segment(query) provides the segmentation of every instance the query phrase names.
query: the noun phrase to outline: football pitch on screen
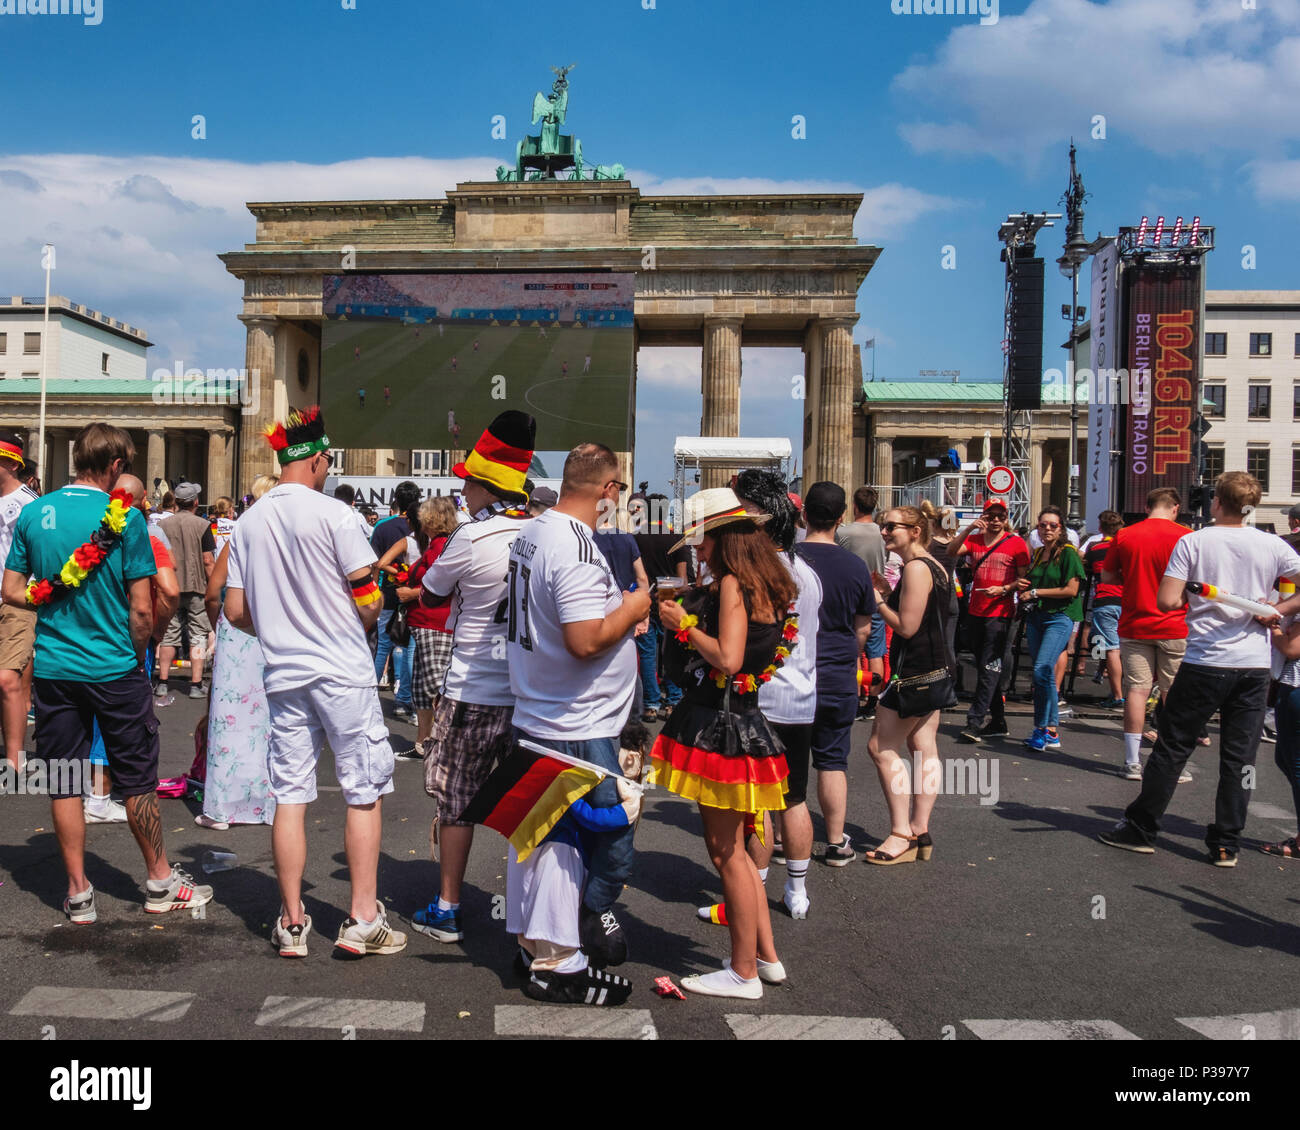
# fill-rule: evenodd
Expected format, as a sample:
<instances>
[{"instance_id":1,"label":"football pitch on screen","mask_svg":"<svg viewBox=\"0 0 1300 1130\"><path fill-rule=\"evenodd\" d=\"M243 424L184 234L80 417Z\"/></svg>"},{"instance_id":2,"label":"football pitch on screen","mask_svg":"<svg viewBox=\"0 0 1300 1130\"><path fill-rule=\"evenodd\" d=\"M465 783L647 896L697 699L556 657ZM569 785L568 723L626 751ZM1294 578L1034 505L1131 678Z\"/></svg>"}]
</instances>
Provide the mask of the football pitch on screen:
<instances>
[{"instance_id":1,"label":"football pitch on screen","mask_svg":"<svg viewBox=\"0 0 1300 1130\"><path fill-rule=\"evenodd\" d=\"M587 441L604 443L615 450L628 450L629 400L633 359L633 329L597 329L569 324L502 326L445 322L413 324L368 320L342 320L326 322L322 350L321 404L332 444L345 448L469 449L497 413L512 407L537 417L537 449L565 450ZM450 432L449 410L461 428L458 441Z\"/></svg>"}]
</instances>

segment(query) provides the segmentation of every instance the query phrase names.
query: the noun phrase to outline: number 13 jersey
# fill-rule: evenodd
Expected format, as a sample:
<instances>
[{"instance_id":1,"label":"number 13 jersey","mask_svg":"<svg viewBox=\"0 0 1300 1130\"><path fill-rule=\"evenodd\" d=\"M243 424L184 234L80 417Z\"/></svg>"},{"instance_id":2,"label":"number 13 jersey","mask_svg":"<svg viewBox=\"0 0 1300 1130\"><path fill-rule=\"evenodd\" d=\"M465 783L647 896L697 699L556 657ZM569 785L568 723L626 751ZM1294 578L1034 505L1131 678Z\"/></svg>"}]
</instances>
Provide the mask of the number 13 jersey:
<instances>
[{"instance_id":1,"label":"number 13 jersey","mask_svg":"<svg viewBox=\"0 0 1300 1130\"><path fill-rule=\"evenodd\" d=\"M453 634L452 655L441 692L456 701L485 706L510 705L514 700L511 692L506 642L507 624L507 568L512 542L527 522L497 514L478 521L462 524L454 530L442 552L423 577L423 586L437 596L452 597L448 628Z\"/></svg>"},{"instance_id":2,"label":"number 13 jersey","mask_svg":"<svg viewBox=\"0 0 1300 1130\"><path fill-rule=\"evenodd\" d=\"M508 625L510 683L515 695L514 726L535 737L574 741L618 736L630 710L636 675L636 650L631 634L594 658L579 661L565 648L563 624L603 619L622 604L622 593L588 526L553 509L525 524L511 550L509 561L510 591Z\"/></svg>"}]
</instances>

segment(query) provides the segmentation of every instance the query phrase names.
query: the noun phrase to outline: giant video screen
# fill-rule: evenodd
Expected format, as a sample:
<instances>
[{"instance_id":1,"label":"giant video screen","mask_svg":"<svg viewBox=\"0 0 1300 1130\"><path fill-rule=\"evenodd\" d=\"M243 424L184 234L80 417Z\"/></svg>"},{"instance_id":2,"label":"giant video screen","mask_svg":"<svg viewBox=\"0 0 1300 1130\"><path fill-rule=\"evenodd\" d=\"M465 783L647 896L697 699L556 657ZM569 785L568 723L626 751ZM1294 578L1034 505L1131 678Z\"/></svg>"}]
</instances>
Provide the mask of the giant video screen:
<instances>
[{"instance_id":1,"label":"giant video screen","mask_svg":"<svg viewBox=\"0 0 1300 1130\"><path fill-rule=\"evenodd\" d=\"M617 451L631 450L634 274L597 272L529 273L349 274L328 276L324 279L321 402L332 443L345 448L465 449L472 446L491 419L507 407L529 412L537 419L537 450L562 451L587 441L601 442Z\"/></svg>"}]
</instances>

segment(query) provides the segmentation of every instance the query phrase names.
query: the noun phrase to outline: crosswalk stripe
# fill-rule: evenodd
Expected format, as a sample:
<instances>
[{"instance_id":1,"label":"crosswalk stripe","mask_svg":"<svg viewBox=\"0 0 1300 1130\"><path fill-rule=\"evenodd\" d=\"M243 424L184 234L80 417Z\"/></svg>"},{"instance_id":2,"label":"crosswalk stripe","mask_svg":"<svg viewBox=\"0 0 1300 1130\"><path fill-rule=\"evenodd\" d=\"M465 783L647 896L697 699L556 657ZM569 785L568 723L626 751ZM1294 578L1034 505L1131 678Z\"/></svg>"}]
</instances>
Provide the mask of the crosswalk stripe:
<instances>
[{"instance_id":1,"label":"crosswalk stripe","mask_svg":"<svg viewBox=\"0 0 1300 1130\"><path fill-rule=\"evenodd\" d=\"M982 1040L1137 1040L1141 1038L1121 1026L1108 1020L962 1020L963 1024Z\"/></svg>"},{"instance_id":2,"label":"crosswalk stripe","mask_svg":"<svg viewBox=\"0 0 1300 1130\"><path fill-rule=\"evenodd\" d=\"M539 1005L496 1005L495 1010L495 1034L501 1036L554 1037L588 1039L637 1039L654 1040L658 1037L649 1009L624 1010L615 1008L576 1008L559 1005Z\"/></svg>"},{"instance_id":3,"label":"crosswalk stripe","mask_svg":"<svg viewBox=\"0 0 1300 1130\"><path fill-rule=\"evenodd\" d=\"M423 1002L335 998L267 996L255 1021L256 1026L275 1026L300 1028L351 1029L422 1032L426 1008Z\"/></svg>"},{"instance_id":4,"label":"crosswalk stripe","mask_svg":"<svg viewBox=\"0 0 1300 1130\"><path fill-rule=\"evenodd\" d=\"M1240 1040L1250 1038L1261 1040L1300 1040L1300 1008L1270 1012L1209 1017L1177 1018L1177 1022L1212 1040Z\"/></svg>"},{"instance_id":5,"label":"crosswalk stripe","mask_svg":"<svg viewBox=\"0 0 1300 1130\"><path fill-rule=\"evenodd\" d=\"M884 1019L823 1016L727 1014L723 1017L737 1040L903 1040L903 1036L891 1023Z\"/></svg>"},{"instance_id":6,"label":"crosswalk stripe","mask_svg":"<svg viewBox=\"0 0 1300 1130\"><path fill-rule=\"evenodd\" d=\"M1249 816L1272 820L1277 820L1289 826L1294 823L1296 818L1294 813L1280 806L1265 802L1253 801L1249 807Z\"/></svg>"},{"instance_id":7,"label":"crosswalk stripe","mask_svg":"<svg viewBox=\"0 0 1300 1130\"><path fill-rule=\"evenodd\" d=\"M175 1021L185 1016L196 997L194 993L72 987L37 986L28 991L10 1011L10 1015L18 1015L103 1020L124 1020Z\"/></svg>"}]
</instances>

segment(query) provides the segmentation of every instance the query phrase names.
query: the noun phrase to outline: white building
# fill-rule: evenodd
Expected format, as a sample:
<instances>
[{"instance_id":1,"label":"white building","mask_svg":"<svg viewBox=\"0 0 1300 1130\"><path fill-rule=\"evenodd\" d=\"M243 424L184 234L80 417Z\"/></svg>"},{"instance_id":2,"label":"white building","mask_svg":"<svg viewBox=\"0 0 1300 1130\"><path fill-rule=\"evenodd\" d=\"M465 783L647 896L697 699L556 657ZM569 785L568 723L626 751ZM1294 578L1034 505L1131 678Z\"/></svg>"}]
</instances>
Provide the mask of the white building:
<instances>
[{"instance_id":1,"label":"white building","mask_svg":"<svg viewBox=\"0 0 1300 1130\"><path fill-rule=\"evenodd\" d=\"M146 351L152 343L146 339L142 330L61 296L51 296L47 342L43 340L43 298L13 297L0 305L0 380L40 378L42 354L48 352L48 378L87 380L147 380Z\"/></svg>"},{"instance_id":2,"label":"white building","mask_svg":"<svg viewBox=\"0 0 1300 1130\"><path fill-rule=\"evenodd\" d=\"M1211 427L1205 438L1209 479L1226 470L1245 470L1256 476L1264 487L1264 500L1254 520L1260 525L1272 524L1279 533L1287 530L1285 511L1300 498L1300 291L1206 291L1203 377L1204 413Z\"/></svg>"}]
</instances>

